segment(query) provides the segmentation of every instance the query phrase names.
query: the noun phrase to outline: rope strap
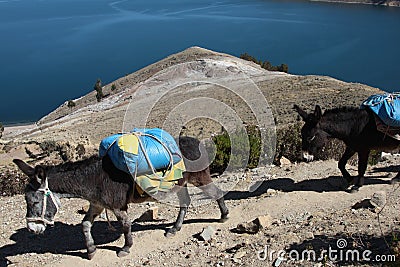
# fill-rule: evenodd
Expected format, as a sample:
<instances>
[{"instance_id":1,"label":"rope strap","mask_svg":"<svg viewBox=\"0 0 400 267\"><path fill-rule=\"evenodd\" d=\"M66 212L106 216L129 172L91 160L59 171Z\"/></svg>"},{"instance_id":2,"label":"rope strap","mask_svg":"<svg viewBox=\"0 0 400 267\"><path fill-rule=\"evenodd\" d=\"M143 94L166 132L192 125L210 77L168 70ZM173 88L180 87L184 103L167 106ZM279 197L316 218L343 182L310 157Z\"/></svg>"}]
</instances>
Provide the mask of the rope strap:
<instances>
[{"instance_id":1,"label":"rope strap","mask_svg":"<svg viewBox=\"0 0 400 267\"><path fill-rule=\"evenodd\" d=\"M59 210L59 205L58 205L53 193L52 193L48 187L48 181L46 177L45 182L45 186L42 188L40 188L37 190L43 192L43 200L42 213L40 217L26 217L26 221L29 222L42 222L47 225L54 225L54 220L47 220L45 217L47 206L47 198L50 196L51 199L56 208L56 214Z\"/></svg>"},{"instance_id":2,"label":"rope strap","mask_svg":"<svg viewBox=\"0 0 400 267\"><path fill-rule=\"evenodd\" d=\"M171 152L165 144L155 136L149 134L137 132L132 132L138 139L139 145L143 152L143 154L154 176L161 180L165 178L165 177L169 175L173 168L173 157ZM144 146L141 139L140 140L140 136L148 136L152 138L162 145L168 153L170 160L168 167L169 167L169 171L165 172L163 176L159 176L152 163Z\"/></svg>"}]
</instances>

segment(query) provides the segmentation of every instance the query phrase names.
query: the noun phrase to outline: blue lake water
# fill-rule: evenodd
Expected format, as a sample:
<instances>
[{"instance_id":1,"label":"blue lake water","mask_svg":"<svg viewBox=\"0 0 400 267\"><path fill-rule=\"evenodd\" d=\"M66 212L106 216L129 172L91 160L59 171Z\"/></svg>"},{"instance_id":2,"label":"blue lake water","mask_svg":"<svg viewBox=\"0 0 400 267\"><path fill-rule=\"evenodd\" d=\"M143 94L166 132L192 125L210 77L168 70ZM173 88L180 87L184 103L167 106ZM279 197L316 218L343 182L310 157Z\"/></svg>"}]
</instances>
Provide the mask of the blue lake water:
<instances>
[{"instance_id":1,"label":"blue lake water","mask_svg":"<svg viewBox=\"0 0 400 267\"><path fill-rule=\"evenodd\" d=\"M256 1L252 0L242 1L223 0L218 2L207 0L188 1L180 0L128 0L122 1L92 0L0 0L0 91L0 121L4 124L37 120L67 100L79 97L91 91L98 77L105 84L174 53L195 45L239 56L244 51L262 60L268 60L275 64L287 63L291 74L318 74L331 76L348 82L360 82L389 91L400 91L400 8L396 8L297 1Z\"/></svg>"}]
</instances>

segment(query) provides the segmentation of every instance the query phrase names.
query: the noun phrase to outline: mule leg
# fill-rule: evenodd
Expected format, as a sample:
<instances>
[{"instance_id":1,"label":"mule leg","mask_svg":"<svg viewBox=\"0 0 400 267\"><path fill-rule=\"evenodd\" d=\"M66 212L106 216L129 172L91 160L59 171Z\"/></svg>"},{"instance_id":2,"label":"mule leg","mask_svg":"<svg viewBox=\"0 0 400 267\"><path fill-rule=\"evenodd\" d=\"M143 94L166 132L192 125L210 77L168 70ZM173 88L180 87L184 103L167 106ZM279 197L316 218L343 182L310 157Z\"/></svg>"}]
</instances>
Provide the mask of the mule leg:
<instances>
[{"instance_id":1,"label":"mule leg","mask_svg":"<svg viewBox=\"0 0 400 267\"><path fill-rule=\"evenodd\" d=\"M391 184L399 183L400 181L400 171L395 177L391 179Z\"/></svg>"},{"instance_id":2,"label":"mule leg","mask_svg":"<svg viewBox=\"0 0 400 267\"><path fill-rule=\"evenodd\" d=\"M350 174L345 168L348 160L355 154L355 151L349 147L347 146L344 153L338 163L338 167L342 174L343 178L345 178L348 184L346 187L351 184L353 183L353 179Z\"/></svg>"},{"instance_id":3,"label":"mule leg","mask_svg":"<svg viewBox=\"0 0 400 267\"><path fill-rule=\"evenodd\" d=\"M229 216L229 210L226 205L225 202L223 195L222 197L218 198L217 201L221 214L220 222L224 222L228 220Z\"/></svg>"},{"instance_id":4,"label":"mule leg","mask_svg":"<svg viewBox=\"0 0 400 267\"><path fill-rule=\"evenodd\" d=\"M357 191L364 183L364 177L367 167L370 150L364 150L358 152L358 175L355 181L355 185L353 186L352 191Z\"/></svg>"},{"instance_id":5,"label":"mule leg","mask_svg":"<svg viewBox=\"0 0 400 267\"><path fill-rule=\"evenodd\" d=\"M84 217L82 223L82 228L85 239L87 250L88 258L90 261L93 257L96 251L96 246L94 245L94 241L92 236L91 234L91 230L93 223L94 219L102 212L104 208L99 206L97 206L90 202L90 206L88 211Z\"/></svg>"},{"instance_id":6,"label":"mule leg","mask_svg":"<svg viewBox=\"0 0 400 267\"><path fill-rule=\"evenodd\" d=\"M122 257L127 256L130 252L130 248L131 248L133 244L133 240L131 232L131 221L130 221L126 210L115 209L113 211L118 220L118 221L122 223L122 228L124 235L125 243L124 245L118 253L117 255L118 257Z\"/></svg>"},{"instance_id":7,"label":"mule leg","mask_svg":"<svg viewBox=\"0 0 400 267\"><path fill-rule=\"evenodd\" d=\"M211 183L204 185L200 186L199 188L209 197L216 200L218 204L221 214L220 222L224 222L228 220L229 211L225 203L225 202L222 190L219 189L215 184L211 182Z\"/></svg>"},{"instance_id":8,"label":"mule leg","mask_svg":"<svg viewBox=\"0 0 400 267\"><path fill-rule=\"evenodd\" d=\"M225 204L223 191L216 186L212 181L211 177L207 169L204 171L195 175L193 174L194 178L190 178L189 181L193 183L196 187L200 188L205 194L207 196L217 201L221 214L220 222L225 222L228 218L229 211L226 205Z\"/></svg>"},{"instance_id":9,"label":"mule leg","mask_svg":"<svg viewBox=\"0 0 400 267\"><path fill-rule=\"evenodd\" d=\"M178 198L180 203L180 208L178 216L175 222L173 227L169 229L165 235L168 237L174 236L181 228L184 220L184 218L187 212L188 207L190 204L190 197L188 191L186 183L177 193Z\"/></svg>"}]
</instances>

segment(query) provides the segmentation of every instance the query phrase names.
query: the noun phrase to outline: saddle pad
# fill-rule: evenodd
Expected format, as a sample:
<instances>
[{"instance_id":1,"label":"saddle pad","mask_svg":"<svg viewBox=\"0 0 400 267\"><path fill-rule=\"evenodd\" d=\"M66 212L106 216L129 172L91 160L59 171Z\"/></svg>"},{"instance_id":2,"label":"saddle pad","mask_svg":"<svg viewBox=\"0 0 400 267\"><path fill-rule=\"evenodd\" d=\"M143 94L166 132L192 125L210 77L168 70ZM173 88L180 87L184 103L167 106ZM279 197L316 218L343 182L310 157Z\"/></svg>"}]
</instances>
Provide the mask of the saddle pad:
<instances>
[{"instance_id":1,"label":"saddle pad","mask_svg":"<svg viewBox=\"0 0 400 267\"><path fill-rule=\"evenodd\" d=\"M368 108L372 110L382 121L386 125L394 127L400 127L400 93L388 93L380 95L379 94L370 96L369 98L362 103L361 107Z\"/></svg>"},{"instance_id":2,"label":"saddle pad","mask_svg":"<svg viewBox=\"0 0 400 267\"><path fill-rule=\"evenodd\" d=\"M155 170L160 170L168 168L182 160L182 155L173 137L165 131L157 128L149 129L139 129L135 128L131 133L121 133L112 135L105 138L100 142L99 153L100 157L104 157L106 154L110 156L112 162L117 168L127 173L140 175L141 174L151 173L152 169L149 165L149 160Z\"/></svg>"},{"instance_id":3,"label":"saddle pad","mask_svg":"<svg viewBox=\"0 0 400 267\"><path fill-rule=\"evenodd\" d=\"M182 160L173 166L170 172L169 172L164 176L162 172L157 172L157 176L153 174L147 174L141 175L136 178L136 188L140 196L144 196L146 192L146 194L151 195L156 195L159 191L166 192L170 191L178 182L178 180L183 179L183 173L185 170L185 166L183 160ZM162 177L161 179L158 177Z\"/></svg>"},{"instance_id":4,"label":"saddle pad","mask_svg":"<svg viewBox=\"0 0 400 267\"><path fill-rule=\"evenodd\" d=\"M377 116L373 116L375 117L375 119L377 130L381 132L390 137L400 141L400 127L395 127L389 126L383 123L381 119Z\"/></svg>"}]
</instances>

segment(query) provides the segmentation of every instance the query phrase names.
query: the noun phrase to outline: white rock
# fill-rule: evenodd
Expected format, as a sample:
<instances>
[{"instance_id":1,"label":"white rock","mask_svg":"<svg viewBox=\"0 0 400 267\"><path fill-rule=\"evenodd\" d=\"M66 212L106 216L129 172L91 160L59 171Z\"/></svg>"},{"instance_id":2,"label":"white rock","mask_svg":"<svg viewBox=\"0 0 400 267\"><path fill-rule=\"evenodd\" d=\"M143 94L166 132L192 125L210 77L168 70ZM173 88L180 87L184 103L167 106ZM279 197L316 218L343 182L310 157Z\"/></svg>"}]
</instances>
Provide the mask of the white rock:
<instances>
[{"instance_id":1,"label":"white rock","mask_svg":"<svg viewBox=\"0 0 400 267\"><path fill-rule=\"evenodd\" d=\"M281 166L285 166L290 165L292 164L290 160L283 156L282 156L280 160L279 159L280 165Z\"/></svg>"}]
</instances>

